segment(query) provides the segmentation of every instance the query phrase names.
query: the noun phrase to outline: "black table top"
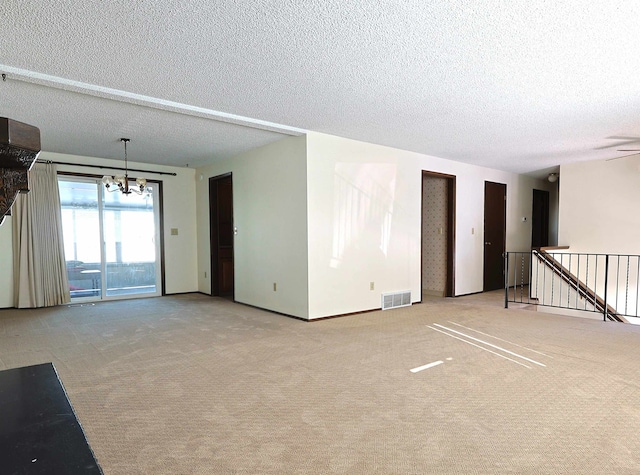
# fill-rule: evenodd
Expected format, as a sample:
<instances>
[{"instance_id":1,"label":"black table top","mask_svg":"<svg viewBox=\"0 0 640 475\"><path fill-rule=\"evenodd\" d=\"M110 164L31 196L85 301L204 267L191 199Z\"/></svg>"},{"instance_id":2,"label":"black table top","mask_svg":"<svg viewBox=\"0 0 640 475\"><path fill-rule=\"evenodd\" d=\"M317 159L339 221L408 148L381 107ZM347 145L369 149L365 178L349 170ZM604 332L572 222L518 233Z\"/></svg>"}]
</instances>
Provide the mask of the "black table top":
<instances>
[{"instance_id":1,"label":"black table top","mask_svg":"<svg viewBox=\"0 0 640 475\"><path fill-rule=\"evenodd\" d=\"M54 474L58 475L75 474L103 474L88 443L54 367L51 363L37 365L0 371L0 473L12 475L35 474Z\"/></svg>"}]
</instances>

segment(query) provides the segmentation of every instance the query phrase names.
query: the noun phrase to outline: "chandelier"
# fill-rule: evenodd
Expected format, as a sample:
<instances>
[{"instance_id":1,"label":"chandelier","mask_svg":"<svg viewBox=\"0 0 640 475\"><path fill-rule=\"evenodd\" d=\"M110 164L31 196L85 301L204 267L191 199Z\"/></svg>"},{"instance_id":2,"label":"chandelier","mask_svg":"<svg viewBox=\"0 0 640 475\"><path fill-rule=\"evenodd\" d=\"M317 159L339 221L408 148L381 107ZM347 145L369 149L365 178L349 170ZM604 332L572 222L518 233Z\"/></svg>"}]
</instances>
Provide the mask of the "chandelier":
<instances>
[{"instance_id":1,"label":"chandelier","mask_svg":"<svg viewBox=\"0 0 640 475\"><path fill-rule=\"evenodd\" d=\"M125 171L124 175L120 175L110 176L106 175L102 177L102 182L105 186L107 191L112 192L119 191L126 195L130 194L134 192L141 195L147 187L147 180L144 178L138 178L135 180L136 186L129 187L128 166L127 143L131 140L127 138L121 138L120 141L124 143ZM113 186L117 184L117 188Z\"/></svg>"}]
</instances>

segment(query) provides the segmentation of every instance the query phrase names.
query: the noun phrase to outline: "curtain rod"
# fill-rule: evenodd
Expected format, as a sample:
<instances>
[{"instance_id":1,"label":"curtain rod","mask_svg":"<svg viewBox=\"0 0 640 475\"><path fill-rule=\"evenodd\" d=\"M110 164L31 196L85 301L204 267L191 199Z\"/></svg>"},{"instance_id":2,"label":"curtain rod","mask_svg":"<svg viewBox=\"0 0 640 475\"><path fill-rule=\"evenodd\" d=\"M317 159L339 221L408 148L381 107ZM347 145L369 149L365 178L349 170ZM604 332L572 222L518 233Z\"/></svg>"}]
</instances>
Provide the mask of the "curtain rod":
<instances>
[{"instance_id":1,"label":"curtain rod","mask_svg":"<svg viewBox=\"0 0 640 475\"><path fill-rule=\"evenodd\" d=\"M36 162L54 164L66 165L86 167L104 169L117 170L124 171L125 168L118 167L104 166L98 165L82 164L66 162L55 161L49 160L36 160ZM157 171L136 169L128 168L127 170L129 171L145 173L150 173L162 175L166 175L177 176L177 174L172 172L163 172Z\"/></svg>"}]
</instances>

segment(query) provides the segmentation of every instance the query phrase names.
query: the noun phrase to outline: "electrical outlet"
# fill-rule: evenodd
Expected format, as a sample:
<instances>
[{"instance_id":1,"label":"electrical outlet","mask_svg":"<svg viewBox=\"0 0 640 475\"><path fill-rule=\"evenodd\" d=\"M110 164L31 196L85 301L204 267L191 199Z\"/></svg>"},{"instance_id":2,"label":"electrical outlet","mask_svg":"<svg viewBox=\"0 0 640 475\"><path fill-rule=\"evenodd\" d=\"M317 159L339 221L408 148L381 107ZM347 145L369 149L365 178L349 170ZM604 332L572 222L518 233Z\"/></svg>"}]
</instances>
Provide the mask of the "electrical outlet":
<instances>
[{"instance_id":1,"label":"electrical outlet","mask_svg":"<svg viewBox=\"0 0 640 475\"><path fill-rule=\"evenodd\" d=\"M178 235L178 228L171 228L171 235Z\"/></svg>"},{"instance_id":2,"label":"electrical outlet","mask_svg":"<svg viewBox=\"0 0 640 475\"><path fill-rule=\"evenodd\" d=\"M375 286L374 287L374 282L370 282L370 290L373 291Z\"/></svg>"},{"instance_id":3,"label":"electrical outlet","mask_svg":"<svg viewBox=\"0 0 640 475\"><path fill-rule=\"evenodd\" d=\"M207 273L205 270L204 275L205 280L207 277Z\"/></svg>"},{"instance_id":4,"label":"electrical outlet","mask_svg":"<svg viewBox=\"0 0 640 475\"><path fill-rule=\"evenodd\" d=\"M277 285L274 281L273 286L273 290L274 292L277 291Z\"/></svg>"}]
</instances>

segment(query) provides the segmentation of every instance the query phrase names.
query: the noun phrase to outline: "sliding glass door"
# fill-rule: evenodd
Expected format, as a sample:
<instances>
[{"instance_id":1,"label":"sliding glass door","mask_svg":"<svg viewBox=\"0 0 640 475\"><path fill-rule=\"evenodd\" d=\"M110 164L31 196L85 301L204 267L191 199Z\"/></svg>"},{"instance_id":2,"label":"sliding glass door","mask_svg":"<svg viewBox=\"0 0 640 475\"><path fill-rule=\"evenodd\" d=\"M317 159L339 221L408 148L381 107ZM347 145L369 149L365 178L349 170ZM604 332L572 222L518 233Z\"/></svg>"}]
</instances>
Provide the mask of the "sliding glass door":
<instances>
[{"instance_id":1,"label":"sliding glass door","mask_svg":"<svg viewBox=\"0 0 640 475\"><path fill-rule=\"evenodd\" d=\"M153 186L142 195L132 194L124 195L120 192L107 192L100 180L61 176L58 180L61 200L65 252L70 288L72 299L94 300L140 296L160 295L160 266L158 192Z\"/></svg>"}]
</instances>

